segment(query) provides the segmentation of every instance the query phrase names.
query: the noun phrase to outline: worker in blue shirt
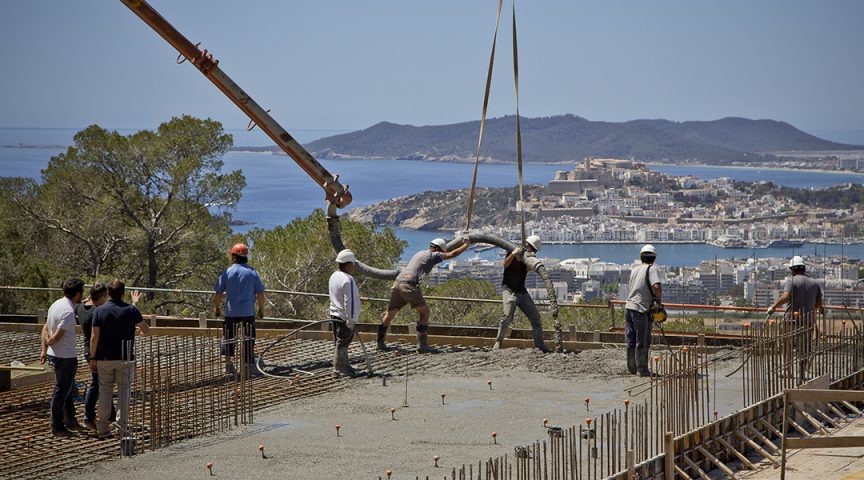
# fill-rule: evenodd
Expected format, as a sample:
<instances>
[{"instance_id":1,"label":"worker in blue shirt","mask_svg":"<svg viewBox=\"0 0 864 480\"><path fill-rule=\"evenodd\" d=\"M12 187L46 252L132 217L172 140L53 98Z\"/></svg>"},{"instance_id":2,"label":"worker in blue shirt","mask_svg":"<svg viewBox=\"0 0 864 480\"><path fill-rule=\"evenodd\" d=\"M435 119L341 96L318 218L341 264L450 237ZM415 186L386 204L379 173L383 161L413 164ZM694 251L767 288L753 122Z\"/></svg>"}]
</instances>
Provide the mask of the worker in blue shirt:
<instances>
[{"instance_id":1,"label":"worker in blue shirt","mask_svg":"<svg viewBox=\"0 0 864 480\"><path fill-rule=\"evenodd\" d=\"M238 325L242 328L243 335L249 338L244 345L245 352L244 361L249 373L254 372L254 340L256 336L255 322L256 314L255 305L257 300L257 318L264 318L265 287L256 270L248 265L249 249L245 244L237 243L230 250L232 265L222 272L214 287L214 295L215 317L221 316L223 296L226 298L223 328L223 340L221 352L225 357L225 373L232 375L236 373L233 361Z\"/></svg>"}]
</instances>

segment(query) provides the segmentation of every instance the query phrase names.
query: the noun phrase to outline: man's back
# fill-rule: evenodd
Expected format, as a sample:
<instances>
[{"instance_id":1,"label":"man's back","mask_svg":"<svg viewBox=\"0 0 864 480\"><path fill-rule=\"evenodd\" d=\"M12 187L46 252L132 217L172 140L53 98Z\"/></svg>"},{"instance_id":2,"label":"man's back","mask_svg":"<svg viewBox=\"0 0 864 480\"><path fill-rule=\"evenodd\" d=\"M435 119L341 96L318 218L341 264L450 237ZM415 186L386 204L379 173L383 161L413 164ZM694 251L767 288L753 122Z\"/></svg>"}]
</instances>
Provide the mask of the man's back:
<instances>
[{"instance_id":1,"label":"man's back","mask_svg":"<svg viewBox=\"0 0 864 480\"><path fill-rule=\"evenodd\" d=\"M798 274L786 280L784 287L784 292L791 292L791 311L796 312L810 312L814 311L822 295L821 288L818 283L811 278L802 274Z\"/></svg>"},{"instance_id":2,"label":"man's back","mask_svg":"<svg viewBox=\"0 0 864 480\"><path fill-rule=\"evenodd\" d=\"M255 311L256 294L264 291L264 285L255 269L244 263L235 263L226 269L220 276L214 288L217 293L226 293L226 317L254 317Z\"/></svg>"},{"instance_id":3,"label":"man's back","mask_svg":"<svg viewBox=\"0 0 864 480\"><path fill-rule=\"evenodd\" d=\"M55 344L48 347L47 353L52 356L60 358L73 358L77 357L76 346L76 321L74 308L71 301L66 297L62 297L52 304L47 313L46 322L48 329L49 336L54 334L58 329L62 329L66 331L61 338Z\"/></svg>"},{"instance_id":4,"label":"man's back","mask_svg":"<svg viewBox=\"0 0 864 480\"><path fill-rule=\"evenodd\" d=\"M630 310L646 313L649 309L653 300L653 293L649 288L648 284L653 285L661 282L657 265L643 263L633 268L630 275L629 282L629 293L625 307ZM650 281L646 282L646 272L650 266Z\"/></svg>"},{"instance_id":5,"label":"man's back","mask_svg":"<svg viewBox=\"0 0 864 480\"><path fill-rule=\"evenodd\" d=\"M112 299L92 311L92 326L100 329L99 340L95 360L131 360L133 356L134 341L136 324L144 320L141 313L134 305L127 304L120 300Z\"/></svg>"},{"instance_id":6,"label":"man's back","mask_svg":"<svg viewBox=\"0 0 864 480\"><path fill-rule=\"evenodd\" d=\"M407 265L402 270L397 277L397 281L419 284L430 271L436 265L444 260L444 254L440 252L435 252L427 250L423 250L418 252L412 257Z\"/></svg>"}]
</instances>

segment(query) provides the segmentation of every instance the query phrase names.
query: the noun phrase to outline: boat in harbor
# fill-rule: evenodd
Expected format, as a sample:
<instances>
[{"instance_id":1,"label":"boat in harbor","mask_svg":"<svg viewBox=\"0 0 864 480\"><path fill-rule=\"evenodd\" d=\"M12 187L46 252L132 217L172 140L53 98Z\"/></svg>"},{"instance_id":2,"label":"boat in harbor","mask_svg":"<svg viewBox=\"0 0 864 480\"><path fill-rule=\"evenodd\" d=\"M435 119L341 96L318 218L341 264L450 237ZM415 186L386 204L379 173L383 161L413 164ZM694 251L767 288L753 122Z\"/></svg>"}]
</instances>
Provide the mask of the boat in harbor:
<instances>
[{"instance_id":1,"label":"boat in harbor","mask_svg":"<svg viewBox=\"0 0 864 480\"><path fill-rule=\"evenodd\" d=\"M805 243L804 241L796 240L786 240L782 239L780 240L775 240L769 243L768 246L770 248L798 248L802 247Z\"/></svg>"}]
</instances>

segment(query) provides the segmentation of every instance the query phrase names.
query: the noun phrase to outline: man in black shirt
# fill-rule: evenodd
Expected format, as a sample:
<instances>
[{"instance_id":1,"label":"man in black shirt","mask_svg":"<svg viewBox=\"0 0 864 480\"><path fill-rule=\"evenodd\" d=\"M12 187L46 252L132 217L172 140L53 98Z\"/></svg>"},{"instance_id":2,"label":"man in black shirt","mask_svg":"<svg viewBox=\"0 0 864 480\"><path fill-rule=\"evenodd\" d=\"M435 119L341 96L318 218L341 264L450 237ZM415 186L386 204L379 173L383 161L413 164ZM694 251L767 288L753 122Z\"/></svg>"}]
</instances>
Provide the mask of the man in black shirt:
<instances>
[{"instance_id":1,"label":"man in black shirt","mask_svg":"<svg viewBox=\"0 0 864 480\"><path fill-rule=\"evenodd\" d=\"M503 311L500 322L494 349L501 349L507 329L513 320L517 305L529 320L532 326L534 343L537 348L544 353L550 352L544 342L543 331L539 313L531 297L525 287L525 281L528 271L526 264L521 259L526 252L535 253L540 249L540 238L534 234L527 238L525 247L518 247L509 253L503 263L505 268L503 274L502 289Z\"/></svg>"},{"instance_id":2,"label":"man in black shirt","mask_svg":"<svg viewBox=\"0 0 864 480\"><path fill-rule=\"evenodd\" d=\"M76 307L76 316L82 330L83 336L83 349L85 360L89 362L92 322L92 313L95 308L105 303L108 297L107 292L107 285L103 282L95 282L91 288L89 297L86 301L79 303ZM85 425L95 430L96 426L95 422L96 418L96 403L99 395L98 372L91 372L91 382L86 392L84 400L84 421ZM113 422L117 416L112 401L111 414L109 421Z\"/></svg>"},{"instance_id":3,"label":"man in black shirt","mask_svg":"<svg viewBox=\"0 0 864 480\"><path fill-rule=\"evenodd\" d=\"M122 301L126 286L122 280L114 279L107 286L110 301L92 311L92 333L89 362L91 370L98 373L100 393L98 407L97 435L101 438L110 438L109 416L114 385L118 386L118 399L119 421L121 428L120 436L125 436L129 417L131 377L134 371L134 341L136 324L144 335L150 331L138 308Z\"/></svg>"}]
</instances>

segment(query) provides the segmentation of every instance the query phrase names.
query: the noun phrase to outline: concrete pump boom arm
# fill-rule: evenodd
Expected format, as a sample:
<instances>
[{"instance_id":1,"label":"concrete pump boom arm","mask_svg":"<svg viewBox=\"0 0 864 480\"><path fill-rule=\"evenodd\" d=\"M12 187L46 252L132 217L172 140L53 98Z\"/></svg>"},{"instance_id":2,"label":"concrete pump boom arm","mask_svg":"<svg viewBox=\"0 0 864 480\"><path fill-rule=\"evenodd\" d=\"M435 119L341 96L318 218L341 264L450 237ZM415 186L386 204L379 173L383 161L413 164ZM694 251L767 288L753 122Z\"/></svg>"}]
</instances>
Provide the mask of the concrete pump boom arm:
<instances>
[{"instance_id":1,"label":"concrete pump boom arm","mask_svg":"<svg viewBox=\"0 0 864 480\"><path fill-rule=\"evenodd\" d=\"M343 186L338 180L338 175L331 174L275 120L227 75L218 66L219 61L205 49L200 49L176 29L150 5L145 0L120 0L125 5L179 52L178 63L188 60L252 120L250 124L257 125L321 187L325 190L325 201L341 209L351 203L352 197L348 190L348 186Z\"/></svg>"}]
</instances>

